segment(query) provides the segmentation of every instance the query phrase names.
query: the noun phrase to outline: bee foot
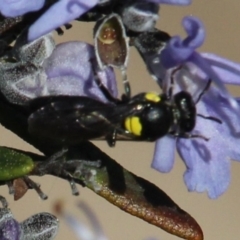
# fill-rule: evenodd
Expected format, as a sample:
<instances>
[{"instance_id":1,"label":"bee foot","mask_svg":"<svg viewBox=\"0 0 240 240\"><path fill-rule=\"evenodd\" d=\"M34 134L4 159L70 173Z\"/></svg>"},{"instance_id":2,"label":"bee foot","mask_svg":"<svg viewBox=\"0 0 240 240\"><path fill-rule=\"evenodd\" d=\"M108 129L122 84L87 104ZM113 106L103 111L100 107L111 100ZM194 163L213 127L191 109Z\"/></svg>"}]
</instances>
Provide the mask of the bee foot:
<instances>
[{"instance_id":1,"label":"bee foot","mask_svg":"<svg viewBox=\"0 0 240 240\"><path fill-rule=\"evenodd\" d=\"M72 193L72 195L77 196L79 195L79 191L78 190L75 182L74 179L71 178L69 181Z\"/></svg>"}]
</instances>

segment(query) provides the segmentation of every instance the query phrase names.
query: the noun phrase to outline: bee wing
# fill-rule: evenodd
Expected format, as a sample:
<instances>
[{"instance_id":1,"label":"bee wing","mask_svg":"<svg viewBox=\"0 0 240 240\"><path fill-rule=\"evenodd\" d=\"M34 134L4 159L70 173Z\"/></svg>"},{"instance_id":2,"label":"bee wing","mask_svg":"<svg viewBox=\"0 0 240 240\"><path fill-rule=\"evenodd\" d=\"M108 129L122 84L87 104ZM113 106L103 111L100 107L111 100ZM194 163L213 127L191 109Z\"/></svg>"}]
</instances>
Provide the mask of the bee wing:
<instances>
[{"instance_id":1,"label":"bee wing","mask_svg":"<svg viewBox=\"0 0 240 240\"><path fill-rule=\"evenodd\" d=\"M119 106L103 103L93 99L85 97L56 96L54 97L45 97L34 100L30 103L31 114L28 119L29 129L30 133L36 136L45 138L54 141L69 144L75 144L81 141L99 138L105 138L105 136L111 134L116 130L117 132L117 139L131 139L132 135L126 132L121 126L123 119L133 111L132 107L127 104Z\"/></svg>"}]
</instances>

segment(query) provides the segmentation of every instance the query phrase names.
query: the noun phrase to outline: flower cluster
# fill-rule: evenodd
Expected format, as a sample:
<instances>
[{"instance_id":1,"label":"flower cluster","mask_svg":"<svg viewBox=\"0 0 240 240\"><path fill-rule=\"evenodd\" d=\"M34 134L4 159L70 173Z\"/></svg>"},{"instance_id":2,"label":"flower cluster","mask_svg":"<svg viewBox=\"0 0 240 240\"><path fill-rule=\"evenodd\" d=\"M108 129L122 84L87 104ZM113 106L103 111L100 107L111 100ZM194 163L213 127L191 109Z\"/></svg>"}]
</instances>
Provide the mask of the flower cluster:
<instances>
[{"instance_id":1,"label":"flower cluster","mask_svg":"<svg viewBox=\"0 0 240 240\"><path fill-rule=\"evenodd\" d=\"M105 63L103 67L99 66L99 60L100 50L90 44L78 41L73 41L55 45L52 32L65 25L67 29L72 20L85 21L97 21L96 28L102 23L102 18L111 13L109 8L122 19L122 28L110 29L116 22L107 23L95 38L99 41L103 41L103 55L110 44L116 47L122 46L120 41L114 45L118 33L126 30L126 35L122 33L123 42L130 45L126 36L130 38L130 43L136 47L144 61L149 72L158 83L163 92L169 99L168 103L176 107L173 99L176 94L183 92L190 94L194 110L194 129L190 131L179 130L176 123L181 116L173 111L175 127L170 127L166 135L157 139L152 164L153 168L161 172L168 172L173 168L176 148L186 166L184 181L189 191L206 192L210 198L216 198L225 192L229 185L230 179L231 160L240 161L240 153L239 149L240 141L240 101L230 95L226 88L226 84L240 85L240 64L228 60L210 53L200 53L196 51L205 41L205 31L202 21L192 16L184 17L182 24L188 36L183 40L178 36L171 36L154 28L158 18L159 4L180 5L189 5L191 0L124 0L120 2L111 0L30 0L1 0L0 5L0 10L6 31L0 39L7 47L3 47L0 63L0 92L9 103L26 107L31 99L47 96L84 96L113 106L111 99L117 102L118 91L114 72L111 64ZM12 232L20 232L21 226L11 215L9 219L4 219L0 227L6 229L16 229ZM16 39L15 33L10 36L12 26L23 28L13 46L9 45ZM191 118L188 109L184 109L185 102L180 102L187 119ZM125 48L118 57L112 53L114 60L122 57L122 53L129 50ZM116 128L113 134L121 133L128 131ZM104 235L98 233L99 239L106 239ZM71 222L75 222L70 218L65 216ZM97 83L96 79L100 79L101 83ZM106 96L106 89L110 96ZM76 226L77 231L81 228ZM110 56L106 54L105 59ZM85 239L94 239L91 237Z\"/></svg>"},{"instance_id":2,"label":"flower cluster","mask_svg":"<svg viewBox=\"0 0 240 240\"><path fill-rule=\"evenodd\" d=\"M50 239L48 240L54 239L57 234L59 226L58 219L54 215L47 213L39 213L32 216L20 223L14 218L12 213L8 207L7 209L7 203L4 198L0 196L0 200L4 206L0 210L0 239L7 239L11 240L16 239Z\"/></svg>"},{"instance_id":3,"label":"flower cluster","mask_svg":"<svg viewBox=\"0 0 240 240\"><path fill-rule=\"evenodd\" d=\"M238 101L232 98L226 90L223 84L239 84L239 78L240 66L218 56L206 53L199 53L195 50L204 43L205 31L201 21L193 17L184 17L183 25L188 35L183 41L177 36L170 39L158 56L155 51L153 55L159 59L159 67L155 68L152 74L158 77L161 88L166 92L168 87L173 69L180 66L180 70L174 75L174 93L183 90L190 92L195 102L210 78L214 84L204 94L196 105L198 114L214 117L222 121L222 124L199 117L198 115L194 131L206 137L210 141L204 141L200 138L186 139L178 138L168 135L157 140L152 164L153 168L162 172L167 172L172 169L174 161L174 150L176 146L180 155L186 164L187 170L184 176L185 183L190 191L208 192L210 198L216 198L226 190L230 181L230 159L239 160L238 141L239 124L238 109ZM99 1L93 0L85 2L80 0L70 1L61 0L51 5L48 1L35 1L28 5L25 1L6 1L1 1L0 8L3 15L10 17L15 17L30 12L37 11L42 8L48 6L47 10L28 28L28 41L36 40L18 49L16 58L20 60L13 66L8 63L1 63L2 80L1 87L7 98L15 98L10 100L15 103L22 103L31 98L48 95L71 95L86 96L106 101L104 96L93 79L97 66L93 47L88 44L80 42L69 42L55 46L51 35L43 35L79 17L86 12L92 9L95 5L103 6L111 1ZM112 69L108 67L103 73L99 72L101 80L113 96L117 96L116 82ZM35 58L39 62L34 65L38 70L34 70L35 83L30 83L28 79L33 77L32 70L28 63L29 58ZM190 1L164 1L150 0L153 4L162 3L184 5L190 4ZM23 77L16 76L12 69L24 65L26 70ZM40 50L33 55L31 51L33 47L41 44ZM11 89L19 89L19 97L12 93ZM148 68L157 63L147 61ZM6 79L10 79L6 85Z\"/></svg>"},{"instance_id":4,"label":"flower cluster","mask_svg":"<svg viewBox=\"0 0 240 240\"><path fill-rule=\"evenodd\" d=\"M18 61L14 63L4 62L0 63L1 81L0 86L5 96L10 102L21 105L27 102L28 100L42 96L59 95L84 96L88 96L92 98L99 99L106 102L106 99L93 79L97 66L96 59L93 46L83 42L76 42L78 41L62 43L56 46L51 34L48 34L30 43L18 48L14 53L14 56ZM108 67L103 71L98 71L98 74L102 81L111 91L113 96L117 96L116 80L112 68ZM20 72L12 71L19 68L24 69ZM31 58L31 64L28 62ZM34 82L30 80L34 78Z\"/></svg>"},{"instance_id":5,"label":"flower cluster","mask_svg":"<svg viewBox=\"0 0 240 240\"><path fill-rule=\"evenodd\" d=\"M238 100L233 99L220 84L240 84L240 65L227 60L215 55L207 53L198 53L194 50L199 47L203 42L205 35L204 27L198 19L191 17L186 17L183 21L184 27L188 35L183 41L177 36L172 38L160 55L162 64L168 69L166 74L163 78L162 87L166 87L169 83L171 73L175 67L181 66L175 77L175 91L186 90L191 93L196 103L197 109L197 113L203 116L212 116L222 121L221 124L210 119L205 119L200 116L197 117L196 125L194 131L208 138L209 142L199 138L185 139L169 136L159 139L156 143L155 152L152 167L162 172L167 172L172 169L174 162L174 150L176 145L179 154L184 161L187 169L184 175L184 179L189 191L195 191L200 192L207 191L210 198L216 198L220 195L225 192L230 182L230 159L240 161L238 146L240 144L239 133L240 120L238 112L239 108L238 104ZM199 100L199 96L204 89L209 79L215 80L216 86L211 86Z\"/></svg>"}]
</instances>

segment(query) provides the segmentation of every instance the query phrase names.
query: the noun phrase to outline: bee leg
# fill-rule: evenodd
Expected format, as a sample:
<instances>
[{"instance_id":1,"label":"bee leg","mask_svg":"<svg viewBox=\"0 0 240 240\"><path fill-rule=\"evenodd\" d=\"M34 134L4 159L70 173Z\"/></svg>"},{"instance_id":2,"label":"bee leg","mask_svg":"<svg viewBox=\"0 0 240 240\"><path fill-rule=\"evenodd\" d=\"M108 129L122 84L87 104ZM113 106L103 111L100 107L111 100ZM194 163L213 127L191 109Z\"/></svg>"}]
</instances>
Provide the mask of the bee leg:
<instances>
[{"instance_id":1,"label":"bee leg","mask_svg":"<svg viewBox=\"0 0 240 240\"><path fill-rule=\"evenodd\" d=\"M23 179L29 188L30 189L34 189L42 200L45 200L49 197L45 194L44 194L40 188L40 185L36 183L28 177L26 176L24 177L23 178Z\"/></svg>"},{"instance_id":2,"label":"bee leg","mask_svg":"<svg viewBox=\"0 0 240 240\"><path fill-rule=\"evenodd\" d=\"M67 149L63 149L52 156L46 160L37 163L34 170L30 173L33 175L42 176L46 174L50 174L59 177L61 177L69 181L71 189L73 195L78 196L79 194L76 184L74 180L77 176L79 176L78 183L79 183L84 187L85 185L84 180L80 180L83 179L86 175L86 179L89 174L89 166L98 168L102 165L100 161L92 161L77 159L69 159L69 157L65 154L68 150ZM35 185L31 183L31 187L35 189L36 191L40 193L40 187ZM41 192L41 197L42 199L43 195Z\"/></svg>"},{"instance_id":3,"label":"bee leg","mask_svg":"<svg viewBox=\"0 0 240 240\"><path fill-rule=\"evenodd\" d=\"M68 180L71 188L72 194L72 195L77 196L79 195L79 191L78 190L75 182L73 178L71 178Z\"/></svg>"},{"instance_id":4,"label":"bee leg","mask_svg":"<svg viewBox=\"0 0 240 240\"><path fill-rule=\"evenodd\" d=\"M81 175L81 172L83 172L85 168L90 167L94 167L99 168L101 165L101 160L92 161L86 160L70 160L67 164L73 165L71 163L72 161L74 165L75 163L75 170L73 176L77 175L77 176Z\"/></svg>"},{"instance_id":5,"label":"bee leg","mask_svg":"<svg viewBox=\"0 0 240 240\"><path fill-rule=\"evenodd\" d=\"M50 171L48 170L52 168L56 175L60 174L61 170L61 163L63 163L65 161L64 156L64 154L69 150L64 148L63 149L51 156L45 161L43 163L39 163L38 166L36 170L36 172L38 176L42 176L46 174L46 173Z\"/></svg>"},{"instance_id":6,"label":"bee leg","mask_svg":"<svg viewBox=\"0 0 240 240\"><path fill-rule=\"evenodd\" d=\"M82 160L72 160L74 161L78 161L78 163L73 174L74 179L75 178L79 178L84 177L85 179L87 175L87 178L91 177L89 175L91 172L88 167L94 167L99 168L101 165L101 160L94 161Z\"/></svg>"},{"instance_id":7,"label":"bee leg","mask_svg":"<svg viewBox=\"0 0 240 240\"><path fill-rule=\"evenodd\" d=\"M201 114L197 114L197 116L198 116L205 119L217 122L217 123L222 124L222 121L219 119L215 117L211 116L205 116Z\"/></svg>"},{"instance_id":8,"label":"bee leg","mask_svg":"<svg viewBox=\"0 0 240 240\"><path fill-rule=\"evenodd\" d=\"M203 95L207 92L210 87L212 81L213 80L209 79L206 85L202 91L199 95L198 98L195 103L196 104L200 101Z\"/></svg>"},{"instance_id":9,"label":"bee leg","mask_svg":"<svg viewBox=\"0 0 240 240\"><path fill-rule=\"evenodd\" d=\"M175 74L183 67L181 65L177 67L171 72L170 81L170 86L168 90L168 98L171 99L172 99L172 97L174 89L175 82L174 79Z\"/></svg>"},{"instance_id":10,"label":"bee leg","mask_svg":"<svg viewBox=\"0 0 240 240\"><path fill-rule=\"evenodd\" d=\"M0 194L0 202L2 203L2 207L5 208L9 207L8 206L8 203L6 199L2 196Z\"/></svg>"},{"instance_id":11,"label":"bee leg","mask_svg":"<svg viewBox=\"0 0 240 240\"><path fill-rule=\"evenodd\" d=\"M72 28L72 24L68 23L64 24L64 25L67 31L68 30Z\"/></svg>"},{"instance_id":12,"label":"bee leg","mask_svg":"<svg viewBox=\"0 0 240 240\"><path fill-rule=\"evenodd\" d=\"M184 132L186 133L183 133L171 132L170 134L174 136L174 137L185 138L189 139L190 138L200 138L206 141L210 141L208 140L210 139L204 136L199 134L193 134Z\"/></svg>"},{"instance_id":13,"label":"bee leg","mask_svg":"<svg viewBox=\"0 0 240 240\"><path fill-rule=\"evenodd\" d=\"M85 176L89 175L85 169L90 166L91 167L95 167L99 168L101 165L101 161L97 161L79 160L67 160L62 166L62 171L61 175L66 179L69 181L72 193L72 195L77 196L79 195L79 191L78 191L74 178L84 175ZM73 168L75 169L73 174L68 173L68 169L73 169ZM85 187L85 184L82 182L81 186Z\"/></svg>"},{"instance_id":14,"label":"bee leg","mask_svg":"<svg viewBox=\"0 0 240 240\"><path fill-rule=\"evenodd\" d=\"M124 67L122 67L121 70L123 80L122 80L123 82L125 94L124 93L125 97L129 100L131 97L131 89L130 84L128 80L128 78L126 72L126 68Z\"/></svg>"},{"instance_id":15,"label":"bee leg","mask_svg":"<svg viewBox=\"0 0 240 240\"><path fill-rule=\"evenodd\" d=\"M116 143L116 139L117 133L115 128L112 133L107 135L106 136L106 140L109 146L110 147L114 147Z\"/></svg>"},{"instance_id":16,"label":"bee leg","mask_svg":"<svg viewBox=\"0 0 240 240\"><path fill-rule=\"evenodd\" d=\"M6 183L9 190L9 194L11 195L15 193L14 192L13 181L9 181Z\"/></svg>"}]
</instances>

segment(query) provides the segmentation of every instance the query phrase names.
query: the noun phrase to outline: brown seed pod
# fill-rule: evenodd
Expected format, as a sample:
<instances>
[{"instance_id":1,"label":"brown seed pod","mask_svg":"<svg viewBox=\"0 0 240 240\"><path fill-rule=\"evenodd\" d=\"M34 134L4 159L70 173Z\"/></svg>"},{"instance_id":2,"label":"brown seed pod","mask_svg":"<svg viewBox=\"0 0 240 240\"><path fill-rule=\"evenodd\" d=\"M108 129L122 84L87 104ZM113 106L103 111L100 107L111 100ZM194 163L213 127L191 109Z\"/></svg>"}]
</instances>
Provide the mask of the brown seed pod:
<instances>
[{"instance_id":1,"label":"brown seed pod","mask_svg":"<svg viewBox=\"0 0 240 240\"><path fill-rule=\"evenodd\" d=\"M128 61L129 53L129 48L128 39L125 32L125 29L120 16L114 13L98 21L94 29L94 40L95 52L98 64L101 70L108 66L116 67L120 69L122 73L125 90L126 94L130 97L130 87L127 79L126 70Z\"/></svg>"},{"instance_id":2,"label":"brown seed pod","mask_svg":"<svg viewBox=\"0 0 240 240\"><path fill-rule=\"evenodd\" d=\"M128 57L129 49L128 45L128 41L122 21L120 16L116 14L112 14L97 22L94 32L95 32L94 36L95 48L96 55L98 63L101 69L103 69L107 66L111 66L120 68L124 67L126 68Z\"/></svg>"}]
</instances>

